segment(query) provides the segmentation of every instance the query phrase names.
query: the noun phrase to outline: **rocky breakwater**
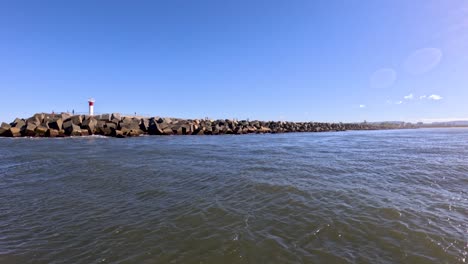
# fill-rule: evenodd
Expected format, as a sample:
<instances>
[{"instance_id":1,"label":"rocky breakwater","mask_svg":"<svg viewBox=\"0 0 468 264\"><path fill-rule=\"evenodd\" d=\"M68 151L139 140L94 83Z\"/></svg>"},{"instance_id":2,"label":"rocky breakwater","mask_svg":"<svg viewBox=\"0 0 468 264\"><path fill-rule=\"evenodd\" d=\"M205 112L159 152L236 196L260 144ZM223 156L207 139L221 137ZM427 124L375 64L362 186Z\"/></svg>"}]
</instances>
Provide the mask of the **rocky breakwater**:
<instances>
[{"instance_id":1,"label":"rocky breakwater","mask_svg":"<svg viewBox=\"0 0 468 264\"><path fill-rule=\"evenodd\" d=\"M153 117L146 118L123 116L117 113L93 116L81 115L70 115L66 113L56 114L38 113L26 119L16 118L12 123L2 123L0 127L0 136L7 137L59 137L78 136L99 135L123 138L148 134L149 135L211 135L234 134L269 133L308 132L319 132L334 131L357 130L390 129L399 127L380 126L375 124L359 123L331 123L299 122L230 120L185 119Z\"/></svg>"}]
</instances>

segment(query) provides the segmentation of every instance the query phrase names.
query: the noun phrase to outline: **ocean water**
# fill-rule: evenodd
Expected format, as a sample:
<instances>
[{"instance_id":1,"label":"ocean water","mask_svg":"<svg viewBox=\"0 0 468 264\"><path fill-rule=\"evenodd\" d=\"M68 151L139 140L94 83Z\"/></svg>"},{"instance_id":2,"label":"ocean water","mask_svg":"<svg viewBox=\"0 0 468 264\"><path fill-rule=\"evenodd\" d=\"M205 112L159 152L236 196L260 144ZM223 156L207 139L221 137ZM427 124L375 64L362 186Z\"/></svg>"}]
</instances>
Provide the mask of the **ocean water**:
<instances>
[{"instance_id":1,"label":"ocean water","mask_svg":"<svg viewBox=\"0 0 468 264\"><path fill-rule=\"evenodd\" d=\"M0 138L0 263L301 263L468 263L468 129L420 129L416 130L367 131L229 136L151 136L123 139L93 137L56 139Z\"/></svg>"}]
</instances>

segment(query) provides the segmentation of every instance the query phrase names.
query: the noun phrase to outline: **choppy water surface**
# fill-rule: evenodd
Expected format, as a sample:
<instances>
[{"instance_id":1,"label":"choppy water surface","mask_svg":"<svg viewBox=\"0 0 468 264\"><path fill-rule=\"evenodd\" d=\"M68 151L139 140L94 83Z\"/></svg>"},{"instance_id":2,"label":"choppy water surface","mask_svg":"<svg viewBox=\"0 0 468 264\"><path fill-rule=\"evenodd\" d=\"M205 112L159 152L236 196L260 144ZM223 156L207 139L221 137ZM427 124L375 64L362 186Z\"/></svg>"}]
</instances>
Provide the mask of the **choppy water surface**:
<instances>
[{"instance_id":1,"label":"choppy water surface","mask_svg":"<svg viewBox=\"0 0 468 264\"><path fill-rule=\"evenodd\" d=\"M0 263L459 263L468 262L468 129L435 129L431 130L363 131L350 132L281 134L275 135L147 137L125 139L103 138L33 139L0 139Z\"/></svg>"}]
</instances>

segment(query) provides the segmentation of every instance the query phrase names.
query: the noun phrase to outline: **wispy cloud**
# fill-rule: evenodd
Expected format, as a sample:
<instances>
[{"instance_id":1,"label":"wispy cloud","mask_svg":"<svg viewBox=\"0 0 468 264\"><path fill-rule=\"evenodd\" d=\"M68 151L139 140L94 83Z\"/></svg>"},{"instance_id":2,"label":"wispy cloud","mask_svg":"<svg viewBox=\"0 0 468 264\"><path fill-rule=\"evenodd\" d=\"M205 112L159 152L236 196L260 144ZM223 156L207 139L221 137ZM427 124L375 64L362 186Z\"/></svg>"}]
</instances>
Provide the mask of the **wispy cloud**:
<instances>
[{"instance_id":1,"label":"wispy cloud","mask_svg":"<svg viewBox=\"0 0 468 264\"><path fill-rule=\"evenodd\" d=\"M412 93L411 94L404 96L403 97L404 100L395 101L389 100L391 99L386 100L386 104L392 105L393 104L400 105L404 103L407 101L415 99L424 100L430 100L435 101L442 100L443 98L442 96L435 94L433 94L429 96L426 95L416 96Z\"/></svg>"},{"instance_id":2,"label":"wispy cloud","mask_svg":"<svg viewBox=\"0 0 468 264\"><path fill-rule=\"evenodd\" d=\"M428 99L433 100L441 100L444 98L439 95L431 94L433 95L428 96Z\"/></svg>"},{"instance_id":3,"label":"wispy cloud","mask_svg":"<svg viewBox=\"0 0 468 264\"><path fill-rule=\"evenodd\" d=\"M362 104L361 105L360 103L359 108L366 108L366 105Z\"/></svg>"},{"instance_id":4,"label":"wispy cloud","mask_svg":"<svg viewBox=\"0 0 468 264\"><path fill-rule=\"evenodd\" d=\"M403 97L405 98L403 99L407 100L411 100L415 97L414 96L412 93Z\"/></svg>"}]
</instances>

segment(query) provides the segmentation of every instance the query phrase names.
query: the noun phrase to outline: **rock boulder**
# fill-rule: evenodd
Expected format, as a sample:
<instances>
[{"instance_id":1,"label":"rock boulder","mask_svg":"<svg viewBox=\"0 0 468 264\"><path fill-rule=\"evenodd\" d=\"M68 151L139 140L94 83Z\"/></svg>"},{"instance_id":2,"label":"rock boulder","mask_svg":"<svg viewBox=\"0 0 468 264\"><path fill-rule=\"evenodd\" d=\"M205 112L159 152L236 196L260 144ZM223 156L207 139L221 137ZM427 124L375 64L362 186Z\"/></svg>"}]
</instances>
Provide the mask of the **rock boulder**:
<instances>
[{"instance_id":1,"label":"rock boulder","mask_svg":"<svg viewBox=\"0 0 468 264\"><path fill-rule=\"evenodd\" d=\"M75 115L70 118L70 119L74 125L80 126L81 125L83 120L81 115Z\"/></svg>"},{"instance_id":2,"label":"rock boulder","mask_svg":"<svg viewBox=\"0 0 468 264\"><path fill-rule=\"evenodd\" d=\"M63 129L64 129L66 134L72 136L77 136L81 135L81 130L80 126L79 126L75 124L70 120L68 121L66 121L63 125Z\"/></svg>"},{"instance_id":3,"label":"rock boulder","mask_svg":"<svg viewBox=\"0 0 468 264\"><path fill-rule=\"evenodd\" d=\"M47 134L46 132L46 137L58 137L59 135L59 130L53 129L48 129Z\"/></svg>"},{"instance_id":4,"label":"rock boulder","mask_svg":"<svg viewBox=\"0 0 468 264\"><path fill-rule=\"evenodd\" d=\"M95 134L96 132L96 127L98 123L98 122L94 117L90 117L83 121L81 128L82 126L82 129L87 130L89 135Z\"/></svg>"},{"instance_id":5,"label":"rock boulder","mask_svg":"<svg viewBox=\"0 0 468 264\"><path fill-rule=\"evenodd\" d=\"M16 119L13 124L12 127L19 128L21 130L23 130L25 128L26 124L25 120L20 119Z\"/></svg>"},{"instance_id":6,"label":"rock boulder","mask_svg":"<svg viewBox=\"0 0 468 264\"><path fill-rule=\"evenodd\" d=\"M26 126L25 130L24 128L24 136L31 137L37 136L36 135L36 130L37 126L33 123L28 123Z\"/></svg>"},{"instance_id":7,"label":"rock boulder","mask_svg":"<svg viewBox=\"0 0 468 264\"><path fill-rule=\"evenodd\" d=\"M21 135L21 129L17 127L12 127L6 132L6 136L11 137L20 137Z\"/></svg>"},{"instance_id":8,"label":"rock boulder","mask_svg":"<svg viewBox=\"0 0 468 264\"><path fill-rule=\"evenodd\" d=\"M1 123L0 128L0 136L6 136L6 134L9 130L11 127L12 126L6 123Z\"/></svg>"},{"instance_id":9,"label":"rock boulder","mask_svg":"<svg viewBox=\"0 0 468 264\"><path fill-rule=\"evenodd\" d=\"M111 115L109 114L103 114L99 116L96 118L103 121L110 121L111 119Z\"/></svg>"},{"instance_id":10,"label":"rock boulder","mask_svg":"<svg viewBox=\"0 0 468 264\"><path fill-rule=\"evenodd\" d=\"M112 113L111 118L112 120L116 119L120 121L121 120L121 116L120 113Z\"/></svg>"},{"instance_id":11,"label":"rock boulder","mask_svg":"<svg viewBox=\"0 0 468 264\"><path fill-rule=\"evenodd\" d=\"M57 119L52 121L48 123L49 128L54 129L59 131L62 130L63 123L63 119L59 118Z\"/></svg>"},{"instance_id":12,"label":"rock boulder","mask_svg":"<svg viewBox=\"0 0 468 264\"><path fill-rule=\"evenodd\" d=\"M36 136L41 137L47 136L46 135L46 134L48 130L48 128L44 126L41 125L37 127L36 128L35 130Z\"/></svg>"}]
</instances>

